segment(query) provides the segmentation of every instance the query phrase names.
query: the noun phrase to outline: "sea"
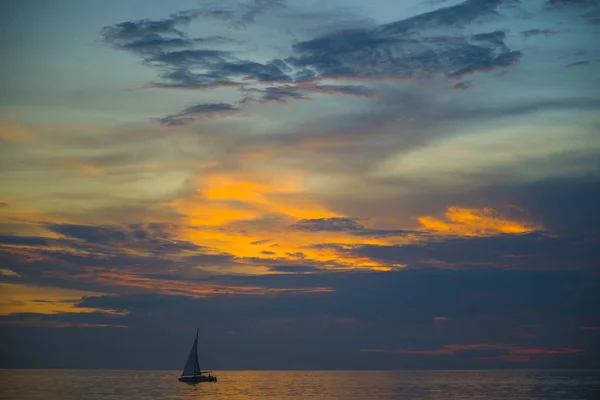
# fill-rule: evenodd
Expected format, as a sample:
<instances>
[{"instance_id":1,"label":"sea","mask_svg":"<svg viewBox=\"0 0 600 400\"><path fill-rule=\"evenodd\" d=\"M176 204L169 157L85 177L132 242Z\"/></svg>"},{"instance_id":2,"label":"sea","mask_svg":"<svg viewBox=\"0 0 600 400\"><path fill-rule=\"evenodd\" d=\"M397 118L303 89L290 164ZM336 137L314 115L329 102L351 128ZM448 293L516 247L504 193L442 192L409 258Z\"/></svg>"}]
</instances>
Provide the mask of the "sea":
<instances>
[{"instance_id":1,"label":"sea","mask_svg":"<svg viewBox=\"0 0 600 400\"><path fill-rule=\"evenodd\" d=\"M177 382L180 371L25 370L0 370L0 399L31 400L35 399L54 400L181 399L227 399L232 400L255 399L378 399L428 400L433 399L456 400L479 399L494 400L498 399L541 400L600 400L600 370L574 370L416 371L213 371L219 381L215 383L199 383L195 385Z\"/></svg>"}]
</instances>

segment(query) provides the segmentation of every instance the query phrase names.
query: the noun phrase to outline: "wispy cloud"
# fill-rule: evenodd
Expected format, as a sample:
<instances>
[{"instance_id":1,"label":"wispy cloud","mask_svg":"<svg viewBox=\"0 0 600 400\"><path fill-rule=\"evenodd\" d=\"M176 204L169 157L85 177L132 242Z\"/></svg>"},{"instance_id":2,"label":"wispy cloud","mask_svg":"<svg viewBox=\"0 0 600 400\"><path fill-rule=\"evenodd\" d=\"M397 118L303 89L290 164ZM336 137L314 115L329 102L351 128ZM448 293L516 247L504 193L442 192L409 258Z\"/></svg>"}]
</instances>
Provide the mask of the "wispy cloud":
<instances>
[{"instance_id":1,"label":"wispy cloud","mask_svg":"<svg viewBox=\"0 0 600 400\"><path fill-rule=\"evenodd\" d=\"M550 29L544 29L534 28L536 29L531 29L522 31L521 34L524 38L528 38L536 36L542 36L546 37L546 38L554 35L558 33L558 31Z\"/></svg>"},{"instance_id":2,"label":"wispy cloud","mask_svg":"<svg viewBox=\"0 0 600 400\"><path fill-rule=\"evenodd\" d=\"M231 105L223 103L207 103L203 104L200 104L188 107L176 114L166 116L158 120L161 125L168 127L186 126L196 121L205 120L209 120L237 113L239 110Z\"/></svg>"},{"instance_id":3,"label":"wispy cloud","mask_svg":"<svg viewBox=\"0 0 600 400\"><path fill-rule=\"evenodd\" d=\"M238 11L226 9L198 9L177 13L160 20L145 20L126 22L105 28L102 32L105 41L118 49L130 52L138 56L148 65L159 70L160 81L152 83L152 87L200 89L238 86L244 95L245 103L251 100L267 103L309 99L311 93L374 98L376 91L364 85L333 85L321 81L330 79L371 81L389 79L394 80L428 78L436 76L459 77L474 73L509 67L519 60L522 52L510 50L505 43L506 35L500 30L465 35L465 27L482 17L498 16L503 0L468 1L395 22L368 28L359 25L353 29L340 29L316 38L289 44L286 56L265 61L256 59L237 51L210 48L211 44L227 42L228 38L222 37L190 38L182 29L197 18L218 19L237 29L244 29L261 14L286 8L282 1L256 1L241 5ZM203 119L186 117L190 110L184 109L181 113L161 118L162 123L170 126L181 125ZM247 97L247 93L261 93L258 99ZM230 37L229 41L232 45L237 40Z\"/></svg>"}]
</instances>

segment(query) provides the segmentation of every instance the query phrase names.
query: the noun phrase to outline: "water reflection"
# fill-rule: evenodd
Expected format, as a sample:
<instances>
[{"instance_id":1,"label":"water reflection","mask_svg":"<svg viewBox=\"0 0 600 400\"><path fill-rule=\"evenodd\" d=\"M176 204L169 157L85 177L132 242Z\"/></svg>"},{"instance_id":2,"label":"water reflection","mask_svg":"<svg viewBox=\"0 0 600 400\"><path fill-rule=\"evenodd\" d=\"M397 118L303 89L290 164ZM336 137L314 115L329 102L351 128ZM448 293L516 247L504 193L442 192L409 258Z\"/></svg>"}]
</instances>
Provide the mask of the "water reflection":
<instances>
[{"instance_id":1,"label":"water reflection","mask_svg":"<svg viewBox=\"0 0 600 400\"><path fill-rule=\"evenodd\" d=\"M577 400L597 399L600 392L600 371L351 371L220 371L218 383L205 382L194 385L177 382L178 371L18 371L0 370L0 398L13 399L85 399L171 399L176 400L199 399L229 399L234 400L257 399L395 399L414 400L442 399L446 400L465 399Z\"/></svg>"}]
</instances>

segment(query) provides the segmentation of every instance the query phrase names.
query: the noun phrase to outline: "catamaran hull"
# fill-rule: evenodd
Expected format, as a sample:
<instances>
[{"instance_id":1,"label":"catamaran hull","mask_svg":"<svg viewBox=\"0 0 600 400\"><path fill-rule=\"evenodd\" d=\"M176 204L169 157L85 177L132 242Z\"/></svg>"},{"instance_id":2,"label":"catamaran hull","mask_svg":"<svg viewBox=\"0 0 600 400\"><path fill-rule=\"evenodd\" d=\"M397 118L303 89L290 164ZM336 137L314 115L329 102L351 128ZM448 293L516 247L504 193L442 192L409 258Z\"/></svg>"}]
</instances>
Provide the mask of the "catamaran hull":
<instances>
[{"instance_id":1,"label":"catamaran hull","mask_svg":"<svg viewBox=\"0 0 600 400\"><path fill-rule=\"evenodd\" d=\"M206 377L208 376L183 376L178 378L180 382L192 383L209 382L217 382L217 378L214 376Z\"/></svg>"}]
</instances>

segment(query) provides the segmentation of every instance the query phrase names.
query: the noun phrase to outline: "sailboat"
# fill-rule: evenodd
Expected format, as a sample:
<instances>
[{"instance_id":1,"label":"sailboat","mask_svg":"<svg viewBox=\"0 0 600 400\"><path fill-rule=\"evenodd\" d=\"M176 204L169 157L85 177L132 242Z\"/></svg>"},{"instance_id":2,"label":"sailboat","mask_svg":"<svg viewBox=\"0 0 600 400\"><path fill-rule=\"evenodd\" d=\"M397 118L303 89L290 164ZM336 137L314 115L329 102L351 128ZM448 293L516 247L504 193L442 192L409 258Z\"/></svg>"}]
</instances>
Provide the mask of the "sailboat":
<instances>
[{"instance_id":1,"label":"sailboat","mask_svg":"<svg viewBox=\"0 0 600 400\"><path fill-rule=\"evenodd\" d=\"M216 382L217 380L216 376L209 375L211 371L201 371L199 364L197 352L198 340L198 335L199 329L197 329L196 336L191 349L186 363L181 376L179 378L180 382L194 383L205 382Z\"/></svg>"}]
</instances>

